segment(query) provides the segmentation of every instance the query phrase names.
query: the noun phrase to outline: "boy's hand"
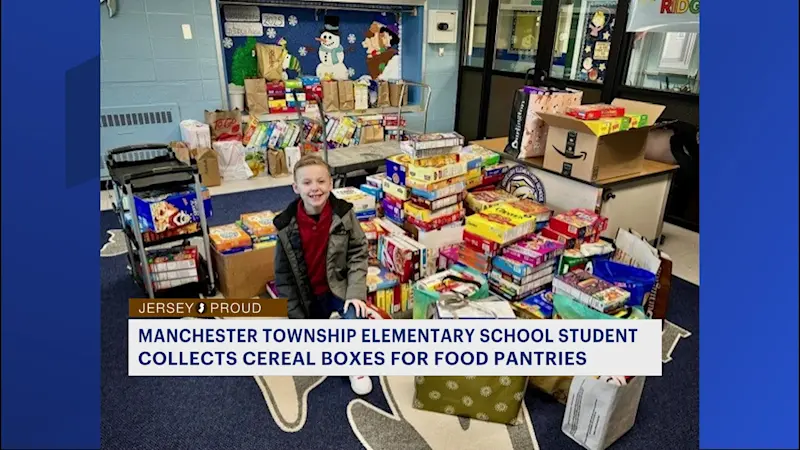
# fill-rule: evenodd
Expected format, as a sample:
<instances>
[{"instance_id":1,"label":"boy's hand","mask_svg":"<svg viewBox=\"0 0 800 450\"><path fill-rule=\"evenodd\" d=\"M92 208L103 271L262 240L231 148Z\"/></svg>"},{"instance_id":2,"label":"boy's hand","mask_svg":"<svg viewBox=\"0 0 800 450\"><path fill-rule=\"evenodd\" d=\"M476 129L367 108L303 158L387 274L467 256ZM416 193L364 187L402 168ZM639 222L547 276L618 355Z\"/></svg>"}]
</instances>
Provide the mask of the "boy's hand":
<instances>
[{"instance_id":1,"label":"boy's hand","mask_svg":"<svg viewBox=\"0 0 800 450\"><path fill-rule=\"evenodd\" d=\"M366 303L364 301L356 299L345 300L344 311L347 311L350 306L352 306L357 317L363 318L367 316L368 310Z\"/></svg>"}]
</instances>

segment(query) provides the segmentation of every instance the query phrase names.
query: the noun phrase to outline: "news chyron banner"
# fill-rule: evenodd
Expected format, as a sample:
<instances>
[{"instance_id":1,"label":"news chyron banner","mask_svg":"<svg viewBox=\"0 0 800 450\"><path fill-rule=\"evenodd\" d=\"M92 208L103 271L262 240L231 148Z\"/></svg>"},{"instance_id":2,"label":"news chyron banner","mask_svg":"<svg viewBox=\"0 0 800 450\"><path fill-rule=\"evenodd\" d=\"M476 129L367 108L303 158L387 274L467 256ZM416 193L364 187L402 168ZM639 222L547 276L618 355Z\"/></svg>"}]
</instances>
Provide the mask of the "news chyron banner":
<instances>
[{"instance_id":1,"label":"news chyron banner","mask_svg":"<svg viewBox=\"0 0 800 450\"><path fill-rule=\"evenodd\" d=\"M410 320L287 320L287 302L283 300L226 300L222 299L158 300L130 300L129 339L129 376L331 376L362 375L387 376L497 376L661 376L662 324L660 320L540 320L478 319Z\"/></svg>"}]
</instances>

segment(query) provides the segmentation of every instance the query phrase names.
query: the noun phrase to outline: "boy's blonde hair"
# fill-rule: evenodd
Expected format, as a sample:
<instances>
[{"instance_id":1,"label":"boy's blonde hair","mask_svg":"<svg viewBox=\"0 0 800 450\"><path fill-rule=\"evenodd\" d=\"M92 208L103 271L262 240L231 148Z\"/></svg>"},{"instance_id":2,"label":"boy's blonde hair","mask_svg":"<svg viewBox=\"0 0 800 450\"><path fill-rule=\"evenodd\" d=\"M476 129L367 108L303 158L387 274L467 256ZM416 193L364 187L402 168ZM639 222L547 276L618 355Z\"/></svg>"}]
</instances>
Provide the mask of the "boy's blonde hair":
<instances>
[{"instance_id":1,"label":"boy's blonde hair","mask_svg":"<svg viewBox=\"0 0 800 450\"><path fill-rule=\"evenodd\" d=\"M330 166L321 158L315 154L309 153L301 157L295 165L294 170L293 177L296 179L297 174L299 170L304 167L315 166L323 166L330 174Z\"/></svg>"}]
</instances>

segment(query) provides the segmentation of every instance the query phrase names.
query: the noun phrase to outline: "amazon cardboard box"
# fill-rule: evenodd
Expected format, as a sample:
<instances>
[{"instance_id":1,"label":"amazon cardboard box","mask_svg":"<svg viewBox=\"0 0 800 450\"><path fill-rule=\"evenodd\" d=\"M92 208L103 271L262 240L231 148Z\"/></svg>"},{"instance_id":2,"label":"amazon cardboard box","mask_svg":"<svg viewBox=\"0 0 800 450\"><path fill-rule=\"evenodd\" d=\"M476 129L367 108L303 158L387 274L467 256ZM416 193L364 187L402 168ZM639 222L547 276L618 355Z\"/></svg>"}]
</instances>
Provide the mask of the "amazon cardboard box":
<instances>
[{"instance_id":1,"label":"amazon cardboard box","mask_svg":"<svg viewBox=\"0 0 800 450\"><path fill-rule=\"evenodd\" d=\"M219 290L227 299L247 299L265 294L267 282L274 280L274 266L275 246L231 254L221 254L212 247L212 261L219 278Z\"/></svg>"},{"instance_id":2,"label":"amazon cardboard box","mask_svg":"<svg viewBox=\"0 0 800 450\"><path fill-rule=\"evenodd\" d=\"M645 144L650 128L662 114L665 106L623 99L615 99L611 104L625 108L625 116L617 118L586 121L560 114L539 113L540 118L549 126L543 167L547 170L589 182L594 182L625 175L636 174L642 170L645 151Z\"/></svg>"}]
</instances>

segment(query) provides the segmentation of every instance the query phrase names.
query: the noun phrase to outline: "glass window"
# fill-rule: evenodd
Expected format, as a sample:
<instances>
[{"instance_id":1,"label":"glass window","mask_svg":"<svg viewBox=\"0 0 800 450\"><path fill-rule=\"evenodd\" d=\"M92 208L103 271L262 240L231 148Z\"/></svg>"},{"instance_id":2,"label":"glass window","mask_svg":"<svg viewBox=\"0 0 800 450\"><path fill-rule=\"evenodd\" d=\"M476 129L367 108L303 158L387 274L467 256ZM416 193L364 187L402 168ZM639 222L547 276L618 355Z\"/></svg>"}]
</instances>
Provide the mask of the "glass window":
<instances>
[{"instance_id":1,"label":"glass window","mask_svg":"<svg viewBox=\"0 0 800 450\"><path fill-rule=\"evenodd\" d=\"M559 13L550 76L555 78L602 83L606 75L617 6L617 0L560 0Z\"/></svg>"},{"instance_id":2,"label":"glass window","mask_svg":"<svg viewBox=\"0 0 800 450\"><path fill-rule=\"evenodd\" d=\"M469 40L467 47L467 53L464 57L464 65L475 67L483 67L486 41L486 35L488 24L488 12L489 0L469 0L471 5L470 9Z\"/></svg>"},{"instance_id":3,"label":"glass window","mask_svg":"<svg viewBox=\"0 0 800 450\"><path fill-rule=\"evenodd\" d=\"M534 67L541 23L542 5L542 0L500 0L495 41L495 58L493 64L493 69L514 72L524 72Z\"/></svg>"},{"instance_id":4,"label":"glass window","mask_svg":"<svg viewBox=\"0 0 800 450\"><path fill-rule=\"evenodd\" d=\"M699 93L699 33L679 32L642 32L635 34L625 85L657 90L691 93Z\"/></svg>"}]
</instances>

